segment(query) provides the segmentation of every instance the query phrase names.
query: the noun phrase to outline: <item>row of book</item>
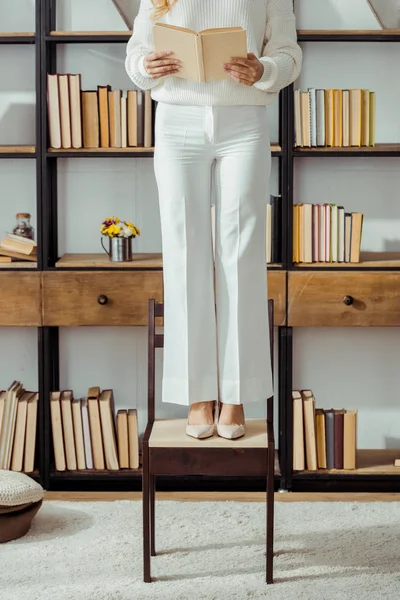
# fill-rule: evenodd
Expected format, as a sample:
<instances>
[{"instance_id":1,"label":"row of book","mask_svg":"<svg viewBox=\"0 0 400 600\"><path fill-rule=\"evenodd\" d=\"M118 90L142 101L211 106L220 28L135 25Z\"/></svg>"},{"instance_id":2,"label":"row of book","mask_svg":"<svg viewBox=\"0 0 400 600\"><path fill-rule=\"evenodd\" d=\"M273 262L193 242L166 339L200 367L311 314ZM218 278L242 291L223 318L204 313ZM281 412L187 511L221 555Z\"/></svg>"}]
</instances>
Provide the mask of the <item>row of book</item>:
<instances>
[{"instance_id":1,"label":"row of book","mask_svg":"<svg viewBox=\"0 0 400 600\"><path fill-rule=\"evenodd\" d=\"M293 209L293 263L302 263L324 262L329 263L359 263L363 222L363 213L346 213L344 207L331 204L307 204L294 204Z\"/></svg>"},{"instance_id":2,"label":"row of book","mask_svg":"<svg viewBox=\"0 0 400 600\"><path fill-rule=\"evenodd\" d=\"M55 149L106 148L119 148L138 147L151 148L154 144L153 133L154 129L153 124L154 109L150 91L132 90L113 90L110 85L98 86L96 90L81 90L81 83L82 79L81 74L47 74L47 96L50 139L50 146Z\"/></svg>"},{"instance_id":3,"label":"row of book","mask_svg":"<svg viewBox=\"0 0 400 600\"><path fill-rule=\"evenodd\" d=\"M37 262L37 243L33 240L17 235L11 233L7 233L0 243L0 262L24 261L33 262Z\"/></svg>"},{"instance_id":4,"label":"row of book","mask_svg":"<svg viewBox=\"0 0 400 600\"><path fill-rule=\"evenodd\" d=\"M56 471L95 470L104 470L137 469L139 465L139 443L137 413L136 409L120 410L116 415L113 390L106 390L100 391L100 387L91 387L86 398L74 399L72 391L55 391L51 393L50 402L50 408L55 466Z\"/></svg>"},{"instance_id":5,"label":"row of book","mask_svg":"<svg viewBox=\"0 0 400 600\"><path fill-rule=\"evenodd\" d=\"M296 390L292 392L293 410L293 470L298 471L308 470L313 471L324 469L353 470L357 468L357 410L333 409L327 410L316 408L314 396L312 390Z\"/></svg>"},{"instance_id":6,"label":"row of book","mask_svg":"<svg viewBox=\"0 0 400 600\"><path fill-rule=\"evenodd\" d=\"M310 88L306 91L297 88L294 92L295 146L300 147L350 147L375 146L376 93L362 89L320 89Z\"/></svg>"},{"instance_id":7,"label":"row of book","mask_svg":"<svg viewBox=\"0 0 400 600\"><path fill-rule=\"evenodd\" d=\"M0 392L0 469L30 473L34 472L37 428L38 400L38 393L25 391L22 384L15 380L7 390Z\"/></svg>"}]
</instances>

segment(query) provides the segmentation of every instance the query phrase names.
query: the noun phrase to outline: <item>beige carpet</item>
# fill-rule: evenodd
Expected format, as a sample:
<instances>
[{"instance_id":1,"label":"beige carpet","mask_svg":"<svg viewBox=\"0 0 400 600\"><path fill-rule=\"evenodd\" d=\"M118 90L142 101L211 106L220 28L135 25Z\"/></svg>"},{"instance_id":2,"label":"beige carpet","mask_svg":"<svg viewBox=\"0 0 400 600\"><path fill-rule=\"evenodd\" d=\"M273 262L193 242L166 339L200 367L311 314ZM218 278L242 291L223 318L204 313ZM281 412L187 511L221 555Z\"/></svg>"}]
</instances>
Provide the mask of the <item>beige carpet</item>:
<instances>
[{"instance_id":1,"label":"beige carpet","mask_svg":"<svg viewBox=\"0 0 400 600\"><path fill-rule=\"evenodd\" d=\"M276 534L275 585L265 585L264 534L265 516L263 503L161 502L157 504L157 544L160 555L152 559L154 583L143 584L142 574L141 503L128 501L85 503L45 502L26 538L0 546L0 600L201 600L242 600L263 598L289 600L354 600L400 599L400 507L398 503L276 503Z\"/></svg>"}]
</instances>

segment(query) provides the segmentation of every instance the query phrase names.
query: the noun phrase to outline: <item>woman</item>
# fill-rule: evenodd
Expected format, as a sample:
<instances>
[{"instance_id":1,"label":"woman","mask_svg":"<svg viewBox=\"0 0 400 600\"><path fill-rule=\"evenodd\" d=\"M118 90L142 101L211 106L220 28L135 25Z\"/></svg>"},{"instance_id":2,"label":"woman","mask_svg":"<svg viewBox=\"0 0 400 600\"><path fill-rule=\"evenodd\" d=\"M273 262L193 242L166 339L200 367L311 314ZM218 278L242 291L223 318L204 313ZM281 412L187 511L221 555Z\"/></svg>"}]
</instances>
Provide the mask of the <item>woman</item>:
<instances>
[{"instance_id":1,"label":"woman","mask_svg":"<svg viewBox=\"0 0 400 600\"><path fill-rule=\"evenodd\" d=\"M135 85L144 90L152 89L152 98L158 102L155 129L156 144L154 163L159 194L164 264L164 363L162 401L190 406L185 433L196 438L213 436L217 398L221 401L217 429L220 436L232 439L245 435L245 422L243 404L267 399L273 392L270 364L265 241L266 208L271 161L267 108L276 98L279 91L297 78L301 70L302 54L297 42L292 0L142 0L127 49L126 70ZM248 59L233 57L224 67L228 78L220 81L197 83L179 77L181 62L171 53L154 53L152 29L155 20L199 31L210 28L241 26L247 31ZM214 290L213 250L211 240L210 188L212 176L215 182L216 196L215 297Z\"/></svg>"}]
</instances>

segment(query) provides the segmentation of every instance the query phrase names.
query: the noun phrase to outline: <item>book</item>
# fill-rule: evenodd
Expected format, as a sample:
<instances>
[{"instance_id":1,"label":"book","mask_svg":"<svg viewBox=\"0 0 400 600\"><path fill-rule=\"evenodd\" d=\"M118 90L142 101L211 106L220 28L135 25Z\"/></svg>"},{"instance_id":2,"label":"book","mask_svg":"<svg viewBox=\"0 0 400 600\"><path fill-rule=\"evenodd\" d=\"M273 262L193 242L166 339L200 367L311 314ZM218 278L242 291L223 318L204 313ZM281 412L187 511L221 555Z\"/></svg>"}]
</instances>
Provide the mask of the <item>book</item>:
<instances>
[{"instance_id":1,"label":"book","mask_svg":"<svg viewBox=\"0 0 400 600\"><path fill-rule=\"evenodd\" d=\"M224 64L230 61L231 57L240 57L247 58L247 35L245 30L240 27L208 29L198 32L188 29L157 22L153 27L153 37L156 51L169 51L182 62L182 69L173 76L200 82L205 82L219 80L230 79L229 75L224 69Z\"/></svg>"},{"instance_id":2,"label":"book","mask_svg":"<svg viewBox=\"0 0 400 600\"><path fill-rule=\"evenodd\" d=\"M72 398L72 413L74 436L76 454L77 468L79 470L84 470L86 466L84 445L83 426L81 406L81 400Z\"/></svg>"},{"instance_id":3,"label":"book","mask_svg":"<svg viewBox=\"0 0 400 600\"><path fill-rule=\"evenodd\" d=\"M110 144L111 148L121 148L122 143L121 128L121 106L122 90L114 90L109 92L109 116L110 138Z\"/></svg>"},{"instance_id":4,"label":"book","mask_svg":"<svg viewBox=\"0 0 400 600\"><path fill-rule=\"evenodd\" d=\"M36 260L36 254L37 250L36 245L26 243L20 240L15 239L16 236L12 238L10 237L6 237L1 240L0 248L7 251L15 252L29 256L35 256Z\"/></svg>"},{"instance_id":5,"label":"book","mask_svg":"<svg viewBox=\"0 0 400 600\"><path fill-rule=\"evenodd\" d=\"M153 143L153 104L150 90L146 90L144 93L144 147L148 148L152 147Z\"/></svg>"},{"instance_id":6,"label":"book","mask_svg":"<svg viewBox=\"0 0 400 600\"><path fill-rule=\"evenodd\" d=\"M297 471L301 471L305 469L304 433L303 410L303 401L301 393L296 390L292 392L293 412L293 470Z\"/></svg>"},{"instance_id":7,"label":"book","mask_svg":"<svg viewBox=\"0 0 400 600\"><path fill-rule=\"evenodd\" d=\"M123 96L121 98L121 147L123 148L127 148L128 146L127 137L128 133L127 122L127 98ZM152 103L151 96L150 98L150 103Z\"/></svg>"},{"instance_id":8,"label":"book","mask_svg":"<svg viewBox=\"0 0 400 600\"><path fill-rule=\"evenodd\" d=\"M314 471L318 469L317 461L317 449L316 440L315 417L315 400L311 390L302 390L301 394L303 401L304 430L307 470Z\"/></svg>"},{"instance_id":9,"label":"book","mask_svg":"<svg viewBox=\"0 0 400 600\"><path fill-rule=\"evenodd\" d=\"M357 433L357 410L346 410L344 414L343 433L343 469L352 470L356 469Z\"/></svg>"},{"instance_id":10,"label":"book","mask_svg":"<svg viewBox=\"0 0 400 600\"><path fill-rule=\"evenodd\" d=\"M326 446L326 457L327 469L334 469L334 409L324 410L325 418L325 424Z\"/></svg>"},{"instance_id":11,"label":"book","mask_svg":"<svg viewBox=\"0 0 400 600\"><path fill-rule=\"evenodd\" d=\"M99 117L100 135L100 148L110 148L110 126L109 103L109 93L111 90L111 86L108 85L104 86L98 86Z\"/></svg>"},{"instance_id":12,"label":"book","mask_svg":"<svg viewBox=\"0 0 400 600\"><path fill-rule=\"evenodd\" d=\"M77 149L82 148L82 119L81 114L82 110L81 103L81 74L69 74L70 109L71 113L71 136L72 148Z\"/></svg>"},{"instance_id":13,"label":"book","mask_svg":"<svg viewBox=\"0 0 400 600\"><path fill-rule=\"evenodd\" d=\"M100 388L96 387L91 387L88 392L87 401L90 430L90 436L92 444L92 451L94 467L97 470L104 470L105 468L104 453L99 406Z\"/></svg>"},{"instance_id":14,"label":"book","mask_svg":"<svg viewBox=\"0 0 400 600\"><path fill-rule=\"evenodd\" d=\"M26 435L27 415L28 401L34 394L31 392L24 392L19 399L17 405L17 410L16 421L11 463L11 470L15 471L22 472L24 461L24 452Z\"/></svg>"},{"instance_id":15,"label":"book","mask_svg":"<svg viewBox=\"0 0 400 600\"><path fill-rule=\"evenodd\" d=\"M88 406L88 402L87 398L81 398L82 428L84 441L85 461L87 469L93 469L93 458L91 437L89 419Z\"/></svg>"},{"instance_id":16,"label":"book","mask_svg":"<svg viewBox=\"0 0 400 600\"><path fill-rule=\"evenodd\" d=\"M118 449L119 465L121 469L129 469L129 447L128 424L128 411L123 409L118 411L117 416L117 427Z\"/></svg>"},{"instance_id":17,"label":"book","mask_svg":"<svg viewBox=\"0 0 400 600\"><path fill-rule=\"evenodd\" d=\"M61 144L63 149L68 149L72 147L71 128L71 117L70 102L69 79L68 75L61 74L58 76L59 92L60 113L61 125Z\"/></svg>"},{"instance_id":18,"label":"book","mask_svg":"<svg viewBox=\"0 0 400 600\"><path fill-rule=\"evenodd\" d=\"M52 434L54 453L55 467L57 471L66 471L66 464L64 442L63 428L61 412L61 392L57 391L51 392L50 401L50 408L51 418Z\"/></svg>"},{"instance_id":19,"label":"book","mask_svg":"<svg viewBox=\"0 0 400 600\"><path fill-rule=\"evenodd\" d=\"M55 149L59 149L62 147L61 128L60 103L59 95L58 74L47 74L47 96L48 114L49 128L50 146Z\"/></svg>"},{"instance_id":20,"label":"book","mask_svg":"<svg viewBox=\"0 0 400 600\"><path fill-rule=\"evenodd\" d=\"M115 411L114 399L112 390L103 390L99 398L99 405L104 448L106 468L110 470L119 470L119 466L117 444L116 434Z\"/></svg>"},{"instance_id":21,"label":"book","mask_svg":"<svg viewBox=\"0 0 400 600\"><path fill-rule=\"evenodd\" d=\"M16 259L23 261L36 262L37 258L36 254L27 255L27 254L4 248L0 244L0 256L3 256Z\"/></svg>"},{"instance_id":22,"label":"book","mask_svg":"<svg viewBox=\"0 0 400 600\"><path fill-rule=\"evenodd\" d=\"M323 409L318 408L315 410L316 428L316 433L317 455L317 464L319 469L326 469L327 465L326 454L326 441L325 422L325 418Z\"/></svg>"},{"instance_id":23,"label":"book","mask_svg":"<svg viewBox=\"0 0 400 600\"><path fill-rule=\"evenodd\" d=\"M82 101L82 113L83 135L83 147L88 149L93 148L98 148L100 144L99 116L98 103L98 96L97 91L87 90L89 91L82 91L81 95Z\"/></svg>"},{"instance_id":24,"label":"book","mask_svg":"<svg viewBox=\"0 0 400 600\"><path fill-rule=\"evenodd\" d=\"M8 389L6 393L5 403L2 424L2 428L0 434L0 469L10 470L13 444L14 440L17 414L18 402L19 398L24 391L20 383L15 380Z\"/></svg>"},{"instance_id":25,"label":"book","mask_svg":"<svg viewBox=\"0 0 400 600\"><path fill-rule=\"evenodd\" d=\"M127 95L127 107L128 147L138 147L138 92L135 90L128 90Z\"/></svg>"},{"instance_id":26,"label":"book","mask_svg":"<svg viewBox=\"0 0 400 600\"><path fill-rule=\"evenodd\" d=\"M344 423L344 417L345 409L341 410L334 410L334 469L343 469L343 445Z\"/></svg>"},{"instance_id":27,"label":"book","mask_svg":"<svg viewBox=\"0 0 400 600\"><path fill-rule=\"evenodd\" d=\"M72 412L72 391L63 391L61 395L61 407L64 442L67 469L74 471L77 469L75 445Z\"/></svg>"},{"instance_id":28,"label":"book","mask_svg":"<svg viewBox=\"0 0 400 600\"><path fill-rule=\"evenodd\" d=\"M129 450L129 466L131 469L135 469L139 468L139 447L138 430L137 409L128 409L128 428Z\"/></svg>"},{"instance_id":29,"label":"book","mask_svg":"<svg viewBox=\"0 0 400 600\"><path fill-rule=\"evenodd\" d=\"M34 471L35 460L36 440L37 424L38 406L39 394L35 393L28 399L26 429L26 436L24 454L24 473L30 473Z\"/></svg>"}]
</instances>

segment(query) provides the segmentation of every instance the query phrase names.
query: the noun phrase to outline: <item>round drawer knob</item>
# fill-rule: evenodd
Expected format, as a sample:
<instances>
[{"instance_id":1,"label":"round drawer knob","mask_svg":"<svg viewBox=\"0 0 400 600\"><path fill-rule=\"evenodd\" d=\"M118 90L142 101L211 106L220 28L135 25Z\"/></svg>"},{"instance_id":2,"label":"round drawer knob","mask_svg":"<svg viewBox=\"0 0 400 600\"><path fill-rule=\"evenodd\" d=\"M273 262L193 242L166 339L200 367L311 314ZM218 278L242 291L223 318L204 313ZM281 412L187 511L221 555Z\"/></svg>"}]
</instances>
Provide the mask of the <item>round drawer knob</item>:
<instances>
[{"instance_id":1,"label":"round drawer knob","mask_svg":"<svg viewBox=\"0 0 400 600\"><path fill-rule=\"evenodd\" d=\"M351 306L353 304L354 300L352 296L345 296L343 299L343 303L348 306Z\"/></svg>"},{"instance_id":2,"label":"round drawer knob","mask_svg":"<svg viewBox=\"0 0 400 600\"><path fill-rule=\"evenodd\" d=\"M107 304L108 302L108 297L105 295L99 295L97 300L99 304L103 306Z\"/></svg>"}]
</instances>

